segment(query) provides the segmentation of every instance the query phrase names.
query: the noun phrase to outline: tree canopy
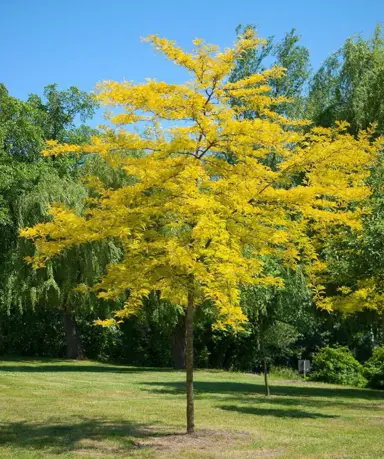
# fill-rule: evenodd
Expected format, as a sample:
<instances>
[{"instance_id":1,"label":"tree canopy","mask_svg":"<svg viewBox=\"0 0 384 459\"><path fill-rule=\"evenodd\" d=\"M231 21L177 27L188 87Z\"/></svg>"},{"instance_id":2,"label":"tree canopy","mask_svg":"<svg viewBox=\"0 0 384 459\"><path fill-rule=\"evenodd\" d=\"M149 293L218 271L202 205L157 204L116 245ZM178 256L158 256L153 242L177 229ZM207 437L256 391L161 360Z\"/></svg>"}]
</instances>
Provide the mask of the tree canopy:
<instances>
[{"instance_id":1,"label":"tree canopy","mask_svg":"<svg viewBox=\"0 0 384 459\"><path fill-rule=\"evenodd\" d=\"M217 316L217 326L238 330L247 319L240 305L240 285L282 285L282 278L265 270L265 258L272 258L288 266L294 266L300 260L307 268L312 280L316 301L324 306L321 286L316 285L317 274L323 270L324 261L318 257L318 244L332 231L342 228L359 229L362 210L359 206L370 194L366 181L381 144L371 141L371 132L361 132L358 139L347 133L343 122L333 128L308 128L306 121L294 121L278 111L278 107L288 101L286 97L272 94L269 82L285 75L282 68L274 67L233 82L228 80L236 63L246 51L264 42L249 29L231 48L221 51L215 46L195 39L193 52L185 52L172 41L153 36L147 39L171 61L187 70L192 78L185 84L169 84L148 79L144 84L105 82L99 86L98 98L101 103L119 108L119 113L109 116L115 128L107 127L87 145L73 145L50 141L44 155L98 155L113 168L124 171L133 180L117 188L110 188L94 176L87 179L94 195L88 200L86 212L82 215L62 204L51 207L52 220L21 231L22 236L35 241L37 252L30 260L37 269L66 249L91 242L118 239L125 251L122 260L109 266L106 274L95 287L101 297L107 299L126 298L124 308L116 313L117 320L135 313L150 292L156 290L173 304L187 305L187 342L188 432L193 432L192 373L192 319L194 306L209 299ZM272 153L278 158L273 164L266 160ZM243 115L250 111L258 113L251 119ZM234 97L242 103L232 105Z\"/></svg>"}]
</instances>

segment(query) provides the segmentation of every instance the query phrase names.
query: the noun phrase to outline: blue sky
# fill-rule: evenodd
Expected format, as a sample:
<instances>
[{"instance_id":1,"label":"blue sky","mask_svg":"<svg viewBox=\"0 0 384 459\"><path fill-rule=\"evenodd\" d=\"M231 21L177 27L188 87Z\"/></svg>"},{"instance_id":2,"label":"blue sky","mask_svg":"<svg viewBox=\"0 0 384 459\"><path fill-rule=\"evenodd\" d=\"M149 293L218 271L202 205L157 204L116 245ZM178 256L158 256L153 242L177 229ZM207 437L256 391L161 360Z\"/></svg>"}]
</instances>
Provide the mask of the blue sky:
<instances>
[{"instance_id":1,"label":"blue sky","mask_svg":"<svg viewBox=\"0 0 384 459\"><path fill-rule=\"evenodd\" d=\"M369 38L377 22L384 23L384 0L325 0L321 1L301 0L277 0L270 2L255 0L220 1L212 0L156 0L137 1L120 0L0 0L0 81L5 83L12 95L24 99L32 92L40 93L45 85L55 82L63 89L73 84L84 90L92 90L97 82L106 79L142 81L146 76L169 81L180 81L184 79L181 71L155 53L148 44L141 42L140 37L155 33L176 40L183 46L188 47L192 39L198 37L221 46L230 46L234 40L236 25L250 23L259 25L260 36L274 35L280 37L294 26L302 37L302 43L309 48L315 69L331 53L340 47L346 37L358 32Z\"/></svg>"}]
</instances>

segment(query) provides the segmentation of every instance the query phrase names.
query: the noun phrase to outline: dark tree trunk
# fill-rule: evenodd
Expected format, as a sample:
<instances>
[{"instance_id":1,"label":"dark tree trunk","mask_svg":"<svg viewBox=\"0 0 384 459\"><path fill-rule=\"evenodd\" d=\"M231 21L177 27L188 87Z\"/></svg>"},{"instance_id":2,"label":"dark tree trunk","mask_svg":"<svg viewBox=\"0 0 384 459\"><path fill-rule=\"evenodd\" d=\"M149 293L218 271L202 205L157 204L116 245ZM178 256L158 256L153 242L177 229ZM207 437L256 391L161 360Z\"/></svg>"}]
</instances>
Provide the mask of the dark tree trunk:
<instances>
[{"instance_id":1,"label":"dark tree trunk","mask_svg":"<svg viewBox=\"0 0 384 459\"><path fill-rule=\"evenodd\" d=\"M194 431L194 407L193 384L193 325L194 303L194 298L192 293L188 293L188 301L186 317L186 378L187 400L187 433L191 435Z\"/></svg>"},{"instance_id":2,"label":"dark tree trunk","mask_svg":"<svg viewBox=\"0 0 384 459\"><path fill-rule=\"evenodd\" d=\"M260 329L259 342L261 354L263 361L263 370L264 376L265 390L265 394L267 397L270 396L270 388L268 378L268 371L267 356L265 347L264 343L265 331L267 327L264 320L262 318L260 321Z\"/></svg>"},{"instance_id":3,"label":"dark tree trunk","mask_svg":"<svg viewBox=\"0 0 384 459\"><path fill-rule=\"evenodd\" d=\"M264 355L263 359L264 369L264 374L265 390L265 394L266 396L270 396L270 388L268 378L268 369L266 356Z\"/></svg>"},{"instance_id":4,"label":"dark tree trunk","mask_svg":"<svg viewBox=\"0 0 384 459\"><path fill-rule=\"evenodd\" d=\"M264 382L265 384L265 394L266 396L270 396L270 388L268 378L268 371L267 358L266 354L263 339L264 341L264 336L261 336L260 348L262 353L263 363Z\"/></svg>"},{"instance_id":5,"label":"dark tree trunk","mask_svg":"<svg viewBox=\"0 0 384 459\"><path fill-rule=\"evenodd\" d=\"M65 333L66 343L66 357L70 359L79 359L83 357L83 352L81 342L76 323L75 319L69 314L63 311L62 316L62 321Z\"/></svg>"},{"instance_id":6,"label":"dark tree trunk","mask_svg":"<svg viewBox=\"0 0 384 459\"><path fill-rule=\"evenodd\" d=\"M173 368L178 370L186 368L186 314L180 314L175 328L173 332L172 341L172 352Z\"/></svg>"}]
</instances>

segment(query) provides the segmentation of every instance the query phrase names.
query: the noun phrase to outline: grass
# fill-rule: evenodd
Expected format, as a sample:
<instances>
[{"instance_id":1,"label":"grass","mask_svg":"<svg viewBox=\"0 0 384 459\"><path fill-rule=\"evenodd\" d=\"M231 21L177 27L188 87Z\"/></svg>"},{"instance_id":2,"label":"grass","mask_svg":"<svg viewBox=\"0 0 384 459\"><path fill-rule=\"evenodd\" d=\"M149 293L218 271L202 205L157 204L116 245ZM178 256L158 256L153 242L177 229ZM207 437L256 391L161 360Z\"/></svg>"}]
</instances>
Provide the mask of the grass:
<instances>
[{"instance_id":1,"label":"grass","mask_svg":"<svg viewBox=\"0 0 384 459\"><path fill-rule=\"evenodd\" d=\"M7 458L136 458L259 458L384 458L384 392L272 378L272 397L264 397L262 378L257 376L219 371L196 371L196 434L190 437L184 434L185 419L184 372L103 364L89 361L29 360L0 361L0 458Z\"/></svg>"}]
</instances>

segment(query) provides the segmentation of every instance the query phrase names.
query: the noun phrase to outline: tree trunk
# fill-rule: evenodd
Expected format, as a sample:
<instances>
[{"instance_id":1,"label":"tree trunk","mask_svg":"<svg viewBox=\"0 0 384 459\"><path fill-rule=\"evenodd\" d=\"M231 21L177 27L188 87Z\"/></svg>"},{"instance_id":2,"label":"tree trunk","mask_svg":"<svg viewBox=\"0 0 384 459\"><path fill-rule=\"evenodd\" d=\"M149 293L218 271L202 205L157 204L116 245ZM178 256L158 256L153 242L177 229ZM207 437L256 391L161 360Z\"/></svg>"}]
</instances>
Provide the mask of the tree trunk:
<instances>
[{"instance_id":1,"label":"tree trunk","mask_svg":"<svg viewBox=\"0 0 384 459\"><path fill-rule=\"evenodd\" d=\"M187 434L192 434L194 431L194 408L193 385L193 325L194 303L194 298L192 293L188 293L188 301L186 317L186 378L187 400Z\"/></svg>"},{"instance_id":2,"label":"tree trunk","mask_svg":"<svg viewBox=\"0 0 384 459\"><path fill-rule=\"evenodd\" d=\"M264 354L263 358L264 368L264 374L265 390L265 394L266 396L270 396L270 390L268 378L268 369L266 356Z\"/></svg>"},{"instance_id":3,"label":"tree trunk","mask_svg":"<svg viewBox=\"0 0 384 459\"><path fill-rule=\"evenodd\" d=\"M65 333L66 343L67 348L66 349L66 357L70 359L78 359L83 357L83 352L81 344L80 336L79 336L77 327L75 319L69 314L63 311L62 316L62 321Z\"/></svg>"},{"instance_id":4,"label":"tree trunk","mask_svg":"<svg viewBox=\"0 0 384 459\"><path fill-rule=\"evenodd\" d=\"M186 318L185 314L180 314L178 321L175 328L173 332L172 341L172 352L173 368L178 370L186 368Z\"/></svg>"},{"instance_id":5,"label":"tree trunk","mask_svg":"<svg viewBox=\"0 0 384 459\"><path fill-rule=\"evenodd\" d=\"M270 396L270 388L268 378L268 371L267 358L266 351L264 343L265 333L267 326L263 318L260 318L259 339L259 344L263 362L264 384L265 382L265 394L267 397Z\"/></svg>"}]
</instances>

